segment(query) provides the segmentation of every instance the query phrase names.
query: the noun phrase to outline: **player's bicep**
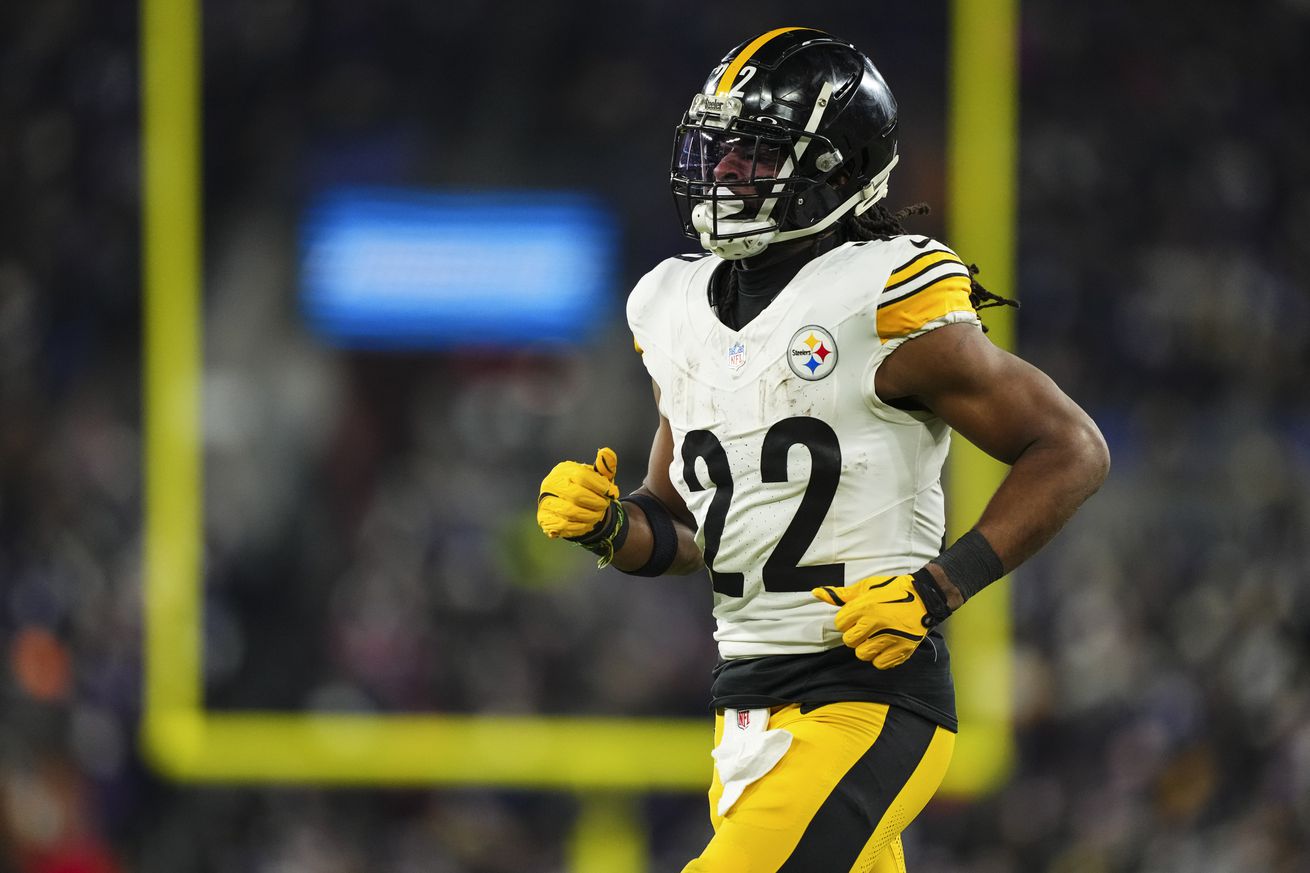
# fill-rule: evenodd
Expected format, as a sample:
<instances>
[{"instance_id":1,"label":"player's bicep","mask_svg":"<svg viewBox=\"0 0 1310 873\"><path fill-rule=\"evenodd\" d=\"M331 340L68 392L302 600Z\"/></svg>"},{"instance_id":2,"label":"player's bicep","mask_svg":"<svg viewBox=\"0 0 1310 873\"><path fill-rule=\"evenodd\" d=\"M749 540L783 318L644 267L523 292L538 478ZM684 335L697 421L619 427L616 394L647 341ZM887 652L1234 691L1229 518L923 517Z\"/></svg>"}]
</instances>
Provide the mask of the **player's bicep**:
<instances>
[{"instance_id":1,"label":"player's bicep","mask_svg":"<svg viewBox=\"0 0 1310 873\"><path fill-rule=\"evenodd\" d=\"M924 399L925 405L962 436L991 456L1007 464L1013 464L1022 452L1042 437L1072 425L1091 424L1086 414L1043 372L1019 358L997 348L994 361L987 371L988 381L969 379Z\"/></svg>"},{"instance_id":2,"label":"player's bicep","mask_svg":"<svg viewBox=\"0 0 1310 873\"><path fill-rule=\"evenodd\" d=\"M909 341L892 353L880 369L879 394L885 396L914 398L984 452L1010 465L1030 444L1055 431L1091 424L1086 414L1041 370L992 344L975 325L948 325Z\"/></svg>"}]
</instances>

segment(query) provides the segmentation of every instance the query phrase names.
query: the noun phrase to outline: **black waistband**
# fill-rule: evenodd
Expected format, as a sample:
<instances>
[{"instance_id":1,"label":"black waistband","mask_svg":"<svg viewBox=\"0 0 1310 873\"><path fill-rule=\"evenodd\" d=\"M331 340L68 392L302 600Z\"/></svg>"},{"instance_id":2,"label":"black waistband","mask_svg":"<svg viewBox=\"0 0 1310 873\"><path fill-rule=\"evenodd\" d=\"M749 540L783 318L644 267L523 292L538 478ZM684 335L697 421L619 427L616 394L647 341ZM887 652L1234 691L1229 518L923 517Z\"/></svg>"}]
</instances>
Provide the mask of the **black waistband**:
<instances>
[{"instance_id":1,"label":"black waistband","mask_svg":"<svg viewBox=\"0 0 1310 873\"><path fill-rule=\"evenodd\" d=\"M814 705L844 701L867 701L893 704L919 714L952 731L958 730L953 686L946 644L939 633L933 632L906 663L889 670L880 670L858 659L850 648L841 646L819 653L720 660L714 671L712 705L715 709L764 707L797 703Z\"/></svg>"}]
</instances>

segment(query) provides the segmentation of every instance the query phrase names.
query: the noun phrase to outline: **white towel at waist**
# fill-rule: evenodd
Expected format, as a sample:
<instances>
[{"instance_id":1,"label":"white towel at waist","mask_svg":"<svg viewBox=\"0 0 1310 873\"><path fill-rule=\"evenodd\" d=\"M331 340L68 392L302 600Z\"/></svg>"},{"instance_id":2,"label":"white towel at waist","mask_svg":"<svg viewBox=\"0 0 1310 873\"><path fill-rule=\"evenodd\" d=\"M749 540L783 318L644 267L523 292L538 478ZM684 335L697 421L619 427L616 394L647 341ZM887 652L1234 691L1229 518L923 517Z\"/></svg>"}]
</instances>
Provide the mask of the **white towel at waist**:
<instances>
[{"instance_id":1,"label":"white towel at waist","mask_svg":"<svg viewBox=\"0 0 1310 873\"><path fill-rule=\"evenodd\" d=\"M748 786L769 772L788 750L793 738L785 729L767 729L770 713L768 708L750 709L725 709L723 734L719 744L712 752L723 788L717 807L719 816L725 816Z\"/></svg>"}]
</instances>

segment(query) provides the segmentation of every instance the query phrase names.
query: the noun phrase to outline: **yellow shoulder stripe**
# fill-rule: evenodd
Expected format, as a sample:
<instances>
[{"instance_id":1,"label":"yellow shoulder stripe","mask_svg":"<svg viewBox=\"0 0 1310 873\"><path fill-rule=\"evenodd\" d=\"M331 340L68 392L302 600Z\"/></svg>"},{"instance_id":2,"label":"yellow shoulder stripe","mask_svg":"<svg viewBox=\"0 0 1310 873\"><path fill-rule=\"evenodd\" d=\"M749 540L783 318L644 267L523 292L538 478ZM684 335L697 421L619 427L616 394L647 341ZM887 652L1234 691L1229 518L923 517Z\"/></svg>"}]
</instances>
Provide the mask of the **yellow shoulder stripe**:
<instances>
[{"instance_id":1,"label":"yellow shoulder stripe","mask_svg":"<svg viewBox=\"0 0 1310 873\"><path fill-rule=\"evenodd\" d=\"M945 249L937 249L929 251L917 256L902 266L897 268L888 278L886 288L890 289L913 278L930 267L943 262L949 262L964 265L953 252Z\"/></svg>"},{"instance_id":2,"label":"yellow shoulder stripe","mask_svg":"<svg viewBox=\"0 0 1310 873\"><path fill-rule=\"evenodd\" d=\"M716 96L725 96L730 92L736 78L742 69L756 52L767 43L781 34L797 30L806 30L811 28L795 26L773 29L761 35L746 46L729 65L719 80L716 90Z\"/></svg>"},{"instance_id":3,"label":"yellow shoulder stripe","mask_svg":"<svg viewBox=\"0 0 1310 873\"><path fill-rule=\"evenodd\" d=\"M641 348L634 334L633 339L633 346L635 350L638 354L644 354L644 350Z\"/></svg>"},{"instance_id":4,"label":"yellow shoulder stripe","mask_svg":"<svg viewBox=\"0 0 1310 873\"><path fill-rule=\"evenodd\" d=\"M970 279L957 275L947 276L914 294L878 309L876 319L876 330L881 342L909 335L927 324L952 312L963 311L973 312L969 295L971 284Z\"/></svg>"}]
</instances>

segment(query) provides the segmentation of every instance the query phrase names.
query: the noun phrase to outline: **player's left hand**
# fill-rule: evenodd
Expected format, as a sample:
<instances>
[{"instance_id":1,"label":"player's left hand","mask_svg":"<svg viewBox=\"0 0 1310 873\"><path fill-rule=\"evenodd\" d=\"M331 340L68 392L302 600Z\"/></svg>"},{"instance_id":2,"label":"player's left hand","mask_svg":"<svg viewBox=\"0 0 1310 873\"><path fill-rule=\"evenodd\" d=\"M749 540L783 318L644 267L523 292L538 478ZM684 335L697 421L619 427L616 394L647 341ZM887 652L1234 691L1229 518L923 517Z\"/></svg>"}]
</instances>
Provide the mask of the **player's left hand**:
<instances>
[{"instance_id":1,"label":"player's left hand","mask_svg":"<svg viewBox=\"0 0 1310 873\"><path fill-rule=\"evenodd\" d=\"M812 589L811 593L816 598L839 608L834 621L836 628L843 633L843 642L855 650L856 657L872 663L875 668L888 670L907 661L926 636L928 628L925 624L927 610L910 574L906 575L869 577L849 586L837 588L826 586Z\"/></svg>"}]
</instances>

